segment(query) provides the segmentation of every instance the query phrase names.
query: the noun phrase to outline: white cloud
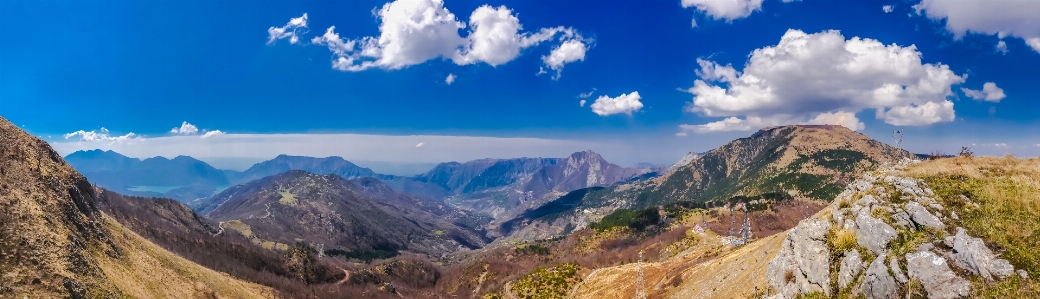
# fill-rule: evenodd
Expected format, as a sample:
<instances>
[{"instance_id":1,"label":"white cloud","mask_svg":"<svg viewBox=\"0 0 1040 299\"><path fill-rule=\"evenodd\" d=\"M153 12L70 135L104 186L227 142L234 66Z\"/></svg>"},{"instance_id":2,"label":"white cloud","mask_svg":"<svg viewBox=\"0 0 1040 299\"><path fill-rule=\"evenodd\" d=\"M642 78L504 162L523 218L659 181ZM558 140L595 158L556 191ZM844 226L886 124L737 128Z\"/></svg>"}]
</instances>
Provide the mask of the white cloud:
<instances>
[{"instance_id":1,"label":"white cloud","mask_svg":"<svg viewBox=\"0 0 1040 299\"><path fill-rule=\"evenodd\" d=\"M425 145L423 142L420 142L414 146L417 148L422 147Z\"/></svg>"},{"instance_id":2,"label":"white cloud","mask_svg":"<svg viewBox=\"0 0 1040 299\"><path fill-rule=\"evenodd\" d=\"M208 138L215 137L227 134L219 130L211 130L213 131L209 131L202 135L201 138Z\"/></svg>"},{"instance_id":3,"label":"white cloud","mask_svg":"<svg viewBox=\"0 0 1040 299\"><path fill-rule=\"evenodd\" d=\"M1005 143L997 143L993 145L996 147L1005 147L1009 146Z\"/></svg>"},{"instance_id":4,"label":"white cloud","mask_svg":"<svg viewBox=\"0 0 1040 299\"><path fill-rule=\"evenodd\" d=\"M814 125L840 125L855 131L863 130L866 126L856 117L855 113L852 113L839 111L832 113L821 113L814 118L806 122L805 124Z\"/></svg>"},{"instance_id":5,"label":"white cloud","mask_svg":"<svg viewBox=\"0 0 1040 299\"><path fill-rule=\"evenodd\" d=\"M585 41L579 38L577 39L571 39L564 42L560 45L556 47L546 56L542 56L542 59L546 66L547 66L557 73L553 77L554 81L560 77L565 64L577 61L584 61L586 52L588 48Z\"/></svg>"},{"instance_id":6,"label":"white cloud","mask_svg":"<svg viewBox=\"0 0 1040 299\"><path fill-rule=\"evenodd\" d=\"M628 94L623 94L617 97L612 98L605 95L600 97L592 104L590 106L593 112L601 116L606 116L623 113L630 115L632 112L640 110L644 105L640 102L641 97L637 91L633 92Z\"/></svg>"},{"instance_id":7,"label":"white cloud","mask_svg":"<svg viewBox=\"0 0 1040 299\"><path fill-rule=\"evenodd\" d=\"M892 5L884 5L882 8L885 13L889 13L893 12L894 8Z\"/></svg>"},{"instance_id":8,"label":"white cloud","mask_svg":"<svg viewBox=\"0 0 1040 299\"><path fill-rule=\"evenodd\" d=\"M384 4L374 15L382 21L379 27L380 35L351 39L345 39L335 32L335 26L329 27L323 35L312 39L313 44L327 46L334 55L333 68L343 71L361 71L373 68L395 70L439 58L447 59L459 65L485 63L494 66L502 65L518 57L523 49L556 39L562 44L572 48L575 42L583 46L579 61L583 60L588 41L570 27L551 27L525 33L517 15L505 6L493 7L486 4L473 10L468 23L471 29L465 38L458 33L467 26L445 7L442 0L398 0ZM545 65L558 72L564 64L575 60L547 63Z\"/></svg>"},{"instance_id":9,"label":"white cloud","mask_svg":"<svg viewBox=\"0 0 1040 299\"><path fill-rule=\"evenodd\" d=\"M995 47L996 51L1001 53L1004 54L1008 53L1006 42L1002 40L1000 40Z\"/></svg>"},{"instance_id":10,"label":"white cloud","mask_svg":"<svg viewBox=\"0 0 1040 299\"><path fill-rule=\"evenodd\" d=\"M96 141L117 142L122 142L132 140L139 140L141 137L132 132L121 136L111 136L109 130L103 127L96 131L95 130L89 131L81 130L63 135L64 139L69 139L74 137L78 137L79 141L92 142Z\"/></svg>"},{"instance_id":11,"label":"white cloud","mask_svg":"<svg viewBox=\"0 0 1040 299\"><path fill-rule=\"evenodd\" d=\"M898 126L922 126L936 123L953 121L955 117L955 113L952 101L946 100L941 102L928 102L922 105L901 106L892 108L886 111L882 109L878 109L876 114L878 119L882 119L887 123Z\"/></svg>"},{"instance_id":12,"label":"white cloud","mask_svg":"<svg viewBox=\"0 0 1040 299\"><path fill-rule=\"evenodd\" d=\"M448 85L450 85L455 81L456 77L454 74L451 73L446 77L445 82Z\"/></svg>"},{"instance_id":13,"label":"white cloud","mask_svg":"<svg viewBox=\"0 0 1040 299\"><path fill-rule=\"evenodd\" d=\"M701 12L710 17L717 20L724 20L728 22L738 19L748 17L752 12L761 10L763 0L681 0L682 7L687 8L694 7L697 11ZM692 26L696 27L695 20Z\"/></svg>"},{"instance_id":14,"label":"white cloud","mask_svg":"<svg viewBox=\"0 0 1040 299\"><path fill-rule=\"evenodd\" d=\"M723 120L700 126L680 127L695 132L705 132L758 129L762 126L817 122L834 122L855 129L863 129L855 114L864 109L877 109L877 118L894 125L924 125L953 120L953 104L946 99L952 94L952 86L964 82L965 78L952 72L947 65L922 63L920 54L914 45L903 47L895 44L885 45L876 40L856 37L847 40L836 30L810 34L797 30L788 30L777 45L754 50L741 73L730 65L723 66L706 60L698 60L701 69L696 72L701 77L687 91L694 95L693 101L687 105L687 111L711 117L730 117Z\"/></svg>"},{"instance_id":15,"label":"white cloud","mask_svg":"<svg viewBox=\"0 0 1040 299\"><path fill-rule=\"evenodd\" d=\"M591 97L597 89L595 88L594 87L591 91L583 93L580 93L578 97L583 99Z\"/></svg>"},{"instance_id":16,"label":"white cloud","mask_svg":"<svg viewBox=\"0 0 1040 299\"><path fill-rule=\"evenodd\" d=\"M684 132L680 131L682 132L679 132L675 133L675 136L680 137L684 137L688 136L688 133Z\"/></svg>"},{"instance_id":17,"label":"white cloud","mask_svg":"<svg viewBox=\"0 0 1040 299\"><path fill-rule=\"evenodd\" d=\"M169 132L175 134L189 135L198 133L198 128L194 125L191 124L184 121L180 127L175 127Z\"/></svg>"},{"instance_id":18,"label":"white cloud","mask_svg":"<svg viewBox=\"0 0 1040 299\"><path fill-rule=\"evenodd\" d=\"M986 82L983 86L983 90L974 90L966 88L961 88L962 92L967 96L975 100L981 100L991 102L999 102L1006 97L1002 89L997 86L994 82Z\"/></svg>"},{"instance_id":19,"label":"white cloud","mask_svg":"<svg viewBox=\"0 0 1040 299\"><path fill-rule=\"evenodd\" d=\"M584 99L581 99L579 103L580 107L584 107L584 105L588 102Z\"/></svg>"},{"instance_id":20,"label":"white cloud","mask_svg":"<svg viewBox=\"0 0 1040 299\"><path fill-rule=\"evenodd\" d=\"M304 33L302 31L306 30L307 26L307 13L304 13L301 17L293 18L283 27L271 27L268 29L269 37L267 44L272 44L279 40L288 38L291 44L296 44L299 40L298 33Z\"/></svg>"},{"instance_id":21,"label":"white cloud","mask_svg":"<svg viewBox=\"0 0 1040 299\"><path fill-rule=\"evenodd\" d=\"M1005 0L1001 1L987 0L924 0L914 6L919 14L923 12L927 17L936 20L946 19L946 29L954 34L955 38L959 39L969 32L991 35L997 35L1002 38L1006 36L1014 36L1024 39L1028 45L1040 53L1040 8L1040 1L1030 0Z\"/></svg>"}]
</instances>

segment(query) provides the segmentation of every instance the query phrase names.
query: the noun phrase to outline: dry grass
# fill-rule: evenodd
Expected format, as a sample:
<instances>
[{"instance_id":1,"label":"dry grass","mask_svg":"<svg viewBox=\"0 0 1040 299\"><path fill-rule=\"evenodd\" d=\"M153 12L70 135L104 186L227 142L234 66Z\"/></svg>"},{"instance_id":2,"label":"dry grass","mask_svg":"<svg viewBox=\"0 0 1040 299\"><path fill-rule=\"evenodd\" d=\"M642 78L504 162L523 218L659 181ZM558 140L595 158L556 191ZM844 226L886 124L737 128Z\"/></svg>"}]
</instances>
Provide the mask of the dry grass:
<instances>
[{"instance_id":1,"label":"dry grass","mask_svg":"<svg viewBox=\"0 0 1040 299\"><path fill-rule=\"evenodd\" d=\"M966 229L970 235L980 237L1003 258L1007 259L1018 269L1025 269L1033 278L1040 274L1040 238L1035 237L1040 230L1040 159L1018 159L1010 156L1000 157L959 157L926 161L907 169L907 174L924 180L933 189L944 206L958 213L960 217L954 224ZM992 297L987 294L1031 294L1025 297L1040 297L1040 289L1030 280L1020 283L1002 283L984 286L985 292L979 297Z\"/></svg>"}]
</instances>

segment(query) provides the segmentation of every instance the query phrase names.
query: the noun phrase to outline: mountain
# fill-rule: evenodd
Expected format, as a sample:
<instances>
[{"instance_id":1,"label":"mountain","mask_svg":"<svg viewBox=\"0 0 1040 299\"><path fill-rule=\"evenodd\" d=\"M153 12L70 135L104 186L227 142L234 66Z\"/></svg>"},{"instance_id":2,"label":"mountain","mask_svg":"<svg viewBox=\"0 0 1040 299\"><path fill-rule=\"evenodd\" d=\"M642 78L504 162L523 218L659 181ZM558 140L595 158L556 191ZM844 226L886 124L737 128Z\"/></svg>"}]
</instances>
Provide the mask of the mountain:
<instances>
[{"instance_id":1,"label":"mountain","mask_svg":"<svg viewBox=\"0 0 1040 299\"><path fill-rule=\"evenodd\" d=\"M690 153L685 154L682 158L667 168L667 171L671 171L679 168L688 164L693 161L702 156L702 154L693 152L688 152Z\"/></svg>"},{"instance_id":2,"label":"mountain","mask_svg":"<svg viewBox=\"0 0 1040 299\"><path fill-rule=\"evenodd\" d=\"M5 119L0 118L0 268L4 272L0 282L0 297L10 298L33 297L111 298L124 297L159 298L219 297L230 298L249 298L270 297L271 289L242 281L187 261L136 235L98 209L95 189L88 180L69 165L45 142L24 132Z\"/></svg>"},{"instance_id":3,"label":"mountain","mask_svg":"<svg viewBox=\"0 0 1040 299\"><path fill-rule=\"evenodd\" d=\"M91 150L74 152L66 157L71 165L93 182L104 188L125 194L152 197L168 197L187 203L191 203L207 197L228 186L229 183L223 171L217 169L202 161L186 156L179 156L172 159L161 157L154 157L143 160L127 157L112 151Z\"/></svg>"},{"instance_id":4,"label":"mountain","mask_svg":"<svg viewBox=\"0 0 1040 299\"><path fill-rule=\"evenodd\" d=\"M282 154L273 159L258 163L246 170L240 173L228 172L228 178L233 185L241 184L254 180L292 170L302 170L310 173L322 175L329 174L334 174L347 179L376 176L376 173L370 169L358 166L340 157L336 156L321 158L298 156L291 156Z\"/></svg>"},{"instance_id":5,"label":"mountain","mask_svg":"<svg viewBox=\"0 0 1040 299\"><path fill-rule=\"evenodd\" d=\"M536 207L548 200L578 189L594 186L604 186L627 180L651 173L650 170L621 167L607 162L597 153L590 151L576 152L567 158L480 159L463 163L453 162L439 164L429 172L413 177L397 177L386 180L388 184L396 190L442 199L447 203L456 207L485 214L499 220L508 220L527 209Z\"/></svg>"},{"instance_id":6,"label":"mountain","mask_svg":"<svg viewBox=\"0 0 1040 299\"><path fill-rule=\"evenodd\" d=\"M685 201L720 205L740 195L748 198L832 200L852 178L881 165L913 157L910 152L889 146L841 126L814 126L800 125L766 128L748 137L735 140L693 159L689 163L655 178L610 186L604 189L585 192L581 199L568 210L540 219L530 219L520 214L506 226L493 228L502 235L518 234L535 238L543 238L584 226L619 209L635 209Z\"/></svg>"},{"instance_id":7,"label":"mountain","mask_svg":"<svg viewBox=\"0 0 1040 299\"><path fill-rule=\"evenodd\" d=\"M391 256L399 252L414 252L437 256L463 249L481 248L487 242L472 224L482 222L470 214L421 197L397 192L373 177L348 180L334 174L320 175L294 170L232 187L214 196L212 205L201 211L209 217L220 222L222 228L235 230L267 248L283 248L301 241L313 244L324 244L325 250L349 256Z\"/></svg>"}]
</instances>

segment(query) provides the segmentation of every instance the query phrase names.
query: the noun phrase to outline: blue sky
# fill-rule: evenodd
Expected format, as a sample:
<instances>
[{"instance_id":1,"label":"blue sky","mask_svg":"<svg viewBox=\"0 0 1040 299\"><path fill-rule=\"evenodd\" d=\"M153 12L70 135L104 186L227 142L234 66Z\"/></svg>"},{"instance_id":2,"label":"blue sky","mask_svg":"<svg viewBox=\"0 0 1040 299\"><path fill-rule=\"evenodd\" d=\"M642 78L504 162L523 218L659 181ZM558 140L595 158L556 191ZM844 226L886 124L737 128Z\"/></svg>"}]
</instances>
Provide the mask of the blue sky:
<instances>
[{"instance_id":1,"label":"blue sky","mask_svg":"<svg viewBox=\"0 0 1040 299\"><path fill-rule=\"evenodd\" d=\"M624 165L639 162L670 163L688 151L704 151L768 125L796 123L841 123L887 143L894 128L906 130L905 147L918 152L957 151L961 145L973 145L977 153L1040 156L1040 71L1040 2L1010 0L996 6L973 0L877 1L818 1L738 0L745 8L720 6L713 0L653 1L398 1L381 1L0 1L0 115L66 150L97 147L118 149L139 156L189 154L211 158L262 157L275 154L252 148L292 134L316 137L281 150L309 154L339 154L355 160L430 163L431 159L392 157L387 155L423 156L422 152L400 153L379 148L374 153L338 152L336 148L356 146L356 140L337 135L416 136L400 144L417 145L432 136L502 137L471 141L488 149L457 155L429 155L443 160L506 155L492 150L505 138L538 138L562 143L527 151L521 142L510 155L556 155L587 146ZM457 35L415 44L418 37L443 27L414 29L418 36L380 29L404 11L425 5L454 15ZM526 45L497 47L492 38L471 32L478 11L516 17L522 30L506 31ZM306 27L296 27L297 42L272 38L271 32L306 13ZM337 53L329 40L317 40L333 25L340 41L357 45ZM803 58L753 51L795 49L799 43L813 44ZM227 137L245 135L255 145L228 151ZM882 47L846 53L857 37ZM338 70L332 62L341 57L355 60L349 65L367 70ZM365 36L377 41L382 34L389 45L374 42L364 54ZM198 136L215 130L227 135L212 138L172 138ZM899 91L889 95L878 94L885 84L894 84ZM582 47L583 53L559 51L566 43ZM542 58L556 54L571 58L553 64ZM440 148L451 153L471 144L450 144ZM170 132L188 121L197 131ZM336 145L325 151L306 151L323 143ZM394 54L394 45L420 47ZM858 70L834 71L830 63ZM508 23L484 20L485 28ZM116 140L133 131L136 140ZM578 95L592 91L583 106ZM92 134L64 135L82 130Z\"/></svg>"}]
</instances>

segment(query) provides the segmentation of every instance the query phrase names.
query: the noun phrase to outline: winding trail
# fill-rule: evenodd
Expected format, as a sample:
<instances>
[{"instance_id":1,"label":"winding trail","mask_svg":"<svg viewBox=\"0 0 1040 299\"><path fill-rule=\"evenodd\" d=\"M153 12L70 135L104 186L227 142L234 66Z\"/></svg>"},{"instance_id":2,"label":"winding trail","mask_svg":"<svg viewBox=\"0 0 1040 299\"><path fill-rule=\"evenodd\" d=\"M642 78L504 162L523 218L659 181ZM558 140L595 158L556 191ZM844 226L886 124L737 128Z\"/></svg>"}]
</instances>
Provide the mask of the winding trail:
<instances>
[{"instance_id":1,"label":"winding trail","mask_svg":"<svg viewBox=\"0 0 1040 299\"><path fill-rule=\"evenodd\" d=\"M261 217L260 218L260 219L264 219L269 217L271 216L270 207L271 203L267 203L266 205L265 203L265 209L266 215Z\"/></svg>"},{"instance_id":2,"label":"winding trail","mask_svg":"<svg viewBox=\"0 0 1040 299\"><path fill-rule=\"evenodd\" d=\"M592 277L605 268L599 268L597 269L596 269L590 273L582 280L574 286L568 297L569 298L575 298L575 296L579 288L587 281Z\"/></svg>"},{"instance_id":3,"label":"winding trail","mask_svg":"<svg viewBox=\"0 0 1040 299\"><path fill-rule=\"evenodd\" d=\"M223 226L224 222L222 221L218 223L219 230L218 231L218 232L213 234L212 237L215 237L219 235L224 232L224 228Z\"/></svg>"},{"instance_id":4,"label":"winding trail","mask_svg":"<svg viewBox=\"0 0 1040 299\"><path fill-rule=\"evenodd\" d=\"M336 283L336 285L341 285L347 282L350 278L350 272L347 270L342 268L338 268L341 270L345 273L345 277L343 279Z\"/></svg>"}]
</instances>

